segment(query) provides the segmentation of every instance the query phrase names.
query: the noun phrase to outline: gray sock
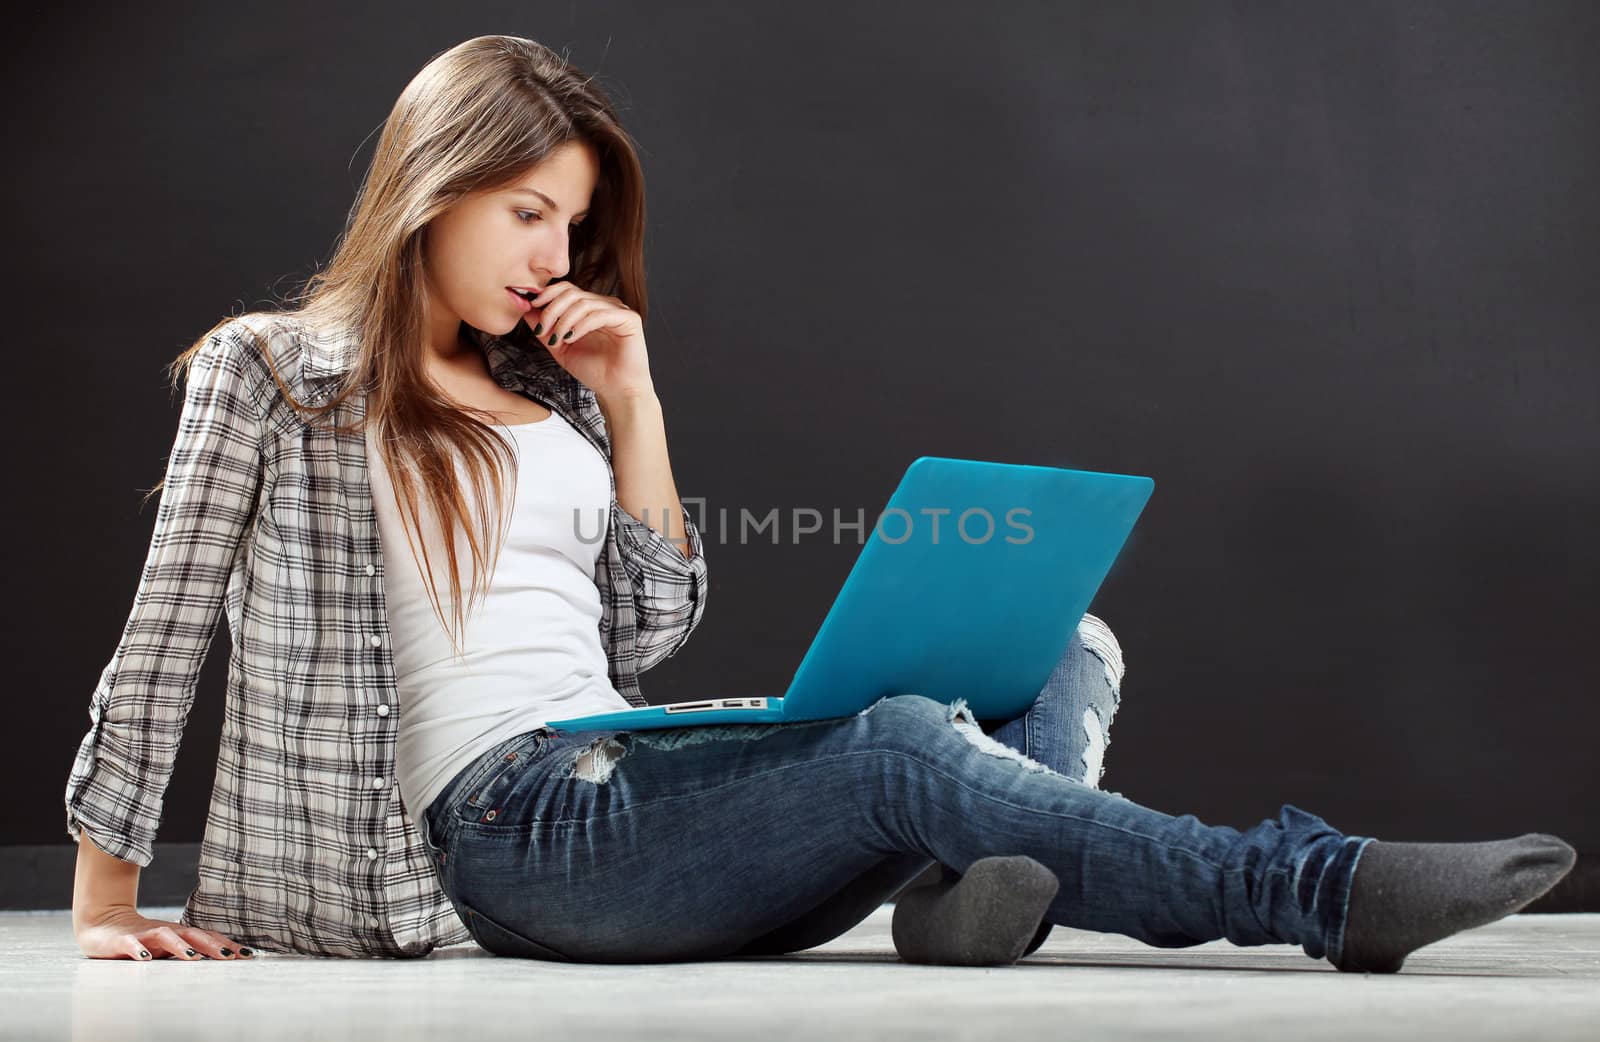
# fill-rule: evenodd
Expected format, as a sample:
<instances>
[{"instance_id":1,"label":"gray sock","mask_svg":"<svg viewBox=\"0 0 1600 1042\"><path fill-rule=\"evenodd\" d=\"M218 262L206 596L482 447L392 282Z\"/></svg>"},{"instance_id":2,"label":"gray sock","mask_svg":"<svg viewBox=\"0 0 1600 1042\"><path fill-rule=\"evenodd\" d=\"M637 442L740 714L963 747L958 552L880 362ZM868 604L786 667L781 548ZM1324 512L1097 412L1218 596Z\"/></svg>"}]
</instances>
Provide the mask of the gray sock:
<instances>
[{"instance_id":1,"label":"gray sock","mask_svg":"<svg viewBox=\"0 0 1600 1042\"><path fill-rule=\"evenodd\" d=\"M1043 914L1059 888L1059 880L1048 868L1027 855L990 857L973 862L957 880L949 870L940 882L903 890L896 900L891 931L897 952L908 963L952 965L1008 965L1016 962L1041 931Z\"/></svg>"},{"instance_id":2,"label":"gray sock","mask_svg":"<svg viewBox=\"0 0 1600 1042\"><path fill-rule=\"evenodd\" d=\"M1574 866L1576 851L1554 835L1531 833L1513 839L1468 843L1371 842L1362 850L1352 882L1341 962L1334 964L1344 972L1397 972L1409 952L1457 932L1481 926L1514 913L1551 889Z\"/></svg>"}]
</instances>

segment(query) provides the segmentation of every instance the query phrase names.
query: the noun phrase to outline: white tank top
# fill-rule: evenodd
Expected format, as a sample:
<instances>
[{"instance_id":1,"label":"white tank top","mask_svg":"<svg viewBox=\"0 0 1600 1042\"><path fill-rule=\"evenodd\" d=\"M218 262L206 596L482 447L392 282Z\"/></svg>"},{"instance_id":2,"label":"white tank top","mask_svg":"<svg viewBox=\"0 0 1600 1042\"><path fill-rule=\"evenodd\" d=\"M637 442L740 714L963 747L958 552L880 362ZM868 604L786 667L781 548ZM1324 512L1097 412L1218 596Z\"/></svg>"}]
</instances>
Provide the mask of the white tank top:
<instances>
[{"instance_id":1,"label":"white tank top","mask_svg":"<svg viewBox=\"0 0 1600 1042\"><path fill-rule=\"evenodd\" d=\"M611 683L599 630L602 604L593 574L605 541L612 497L606 463L592 444L554 411L545 421L505 426L517 455L514 490L506 488L510 516L499 558L482 603L464 620L463 658L456 659L446 631L429 600L420 563L412 555L391 482L369 431L366 454L384 561L384 590L399 697L396 773L405 809L415 821L462 768L500 741L538 728L544 721L632 707ZM428 540L428 557L445 617L454 624L448 565L436 518L424 507L422 520ZM473 561L458 521L456 554L466 602ZM472 502L471 484L463 484L463 495Z\"/></svg>"}]
</instances>

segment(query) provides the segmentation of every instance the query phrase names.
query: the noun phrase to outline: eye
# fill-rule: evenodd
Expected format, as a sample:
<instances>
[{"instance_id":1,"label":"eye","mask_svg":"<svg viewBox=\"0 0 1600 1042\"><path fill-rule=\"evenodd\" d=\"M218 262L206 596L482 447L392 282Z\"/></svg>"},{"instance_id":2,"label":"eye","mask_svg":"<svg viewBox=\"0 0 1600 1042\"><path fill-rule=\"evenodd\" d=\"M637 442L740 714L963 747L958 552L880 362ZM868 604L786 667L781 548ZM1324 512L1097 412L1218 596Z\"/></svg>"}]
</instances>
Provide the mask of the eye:
<instances>
[{"instance_id":1,"label":"eye","mask_svg":"<svg viewBox=\"0 0 1600 1042\"><path fill-rule=\"evenodd\" d=\"M515 213L519 221L525 224L531 224L530 217L537 219L543 219L539 213L532 211L518 210L513 212ZM583 223L582 219L571 223L569 227L576 230Z\"/></svg>"}]
</instances>

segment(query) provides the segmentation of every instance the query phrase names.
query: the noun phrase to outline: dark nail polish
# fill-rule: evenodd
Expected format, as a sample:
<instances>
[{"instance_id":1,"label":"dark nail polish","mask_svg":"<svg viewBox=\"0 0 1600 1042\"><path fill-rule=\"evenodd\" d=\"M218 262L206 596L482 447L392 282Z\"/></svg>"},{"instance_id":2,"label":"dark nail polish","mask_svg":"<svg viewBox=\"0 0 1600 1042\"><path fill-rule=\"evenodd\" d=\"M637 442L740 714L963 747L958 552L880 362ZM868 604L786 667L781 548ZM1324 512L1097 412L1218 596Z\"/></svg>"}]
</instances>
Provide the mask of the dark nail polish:
<instances>
[{"instance_id":1,"label":"dark nail polish","mask_svg":"<svg viewBox=\"0 0 1600 1042\"><path fill-rule=\"evenodd\" d=\"M251 949L242 947L239 953L243 956L248 957L253 955L253 951Z\"/></svg>"},{"instance_id":2,"label":"dark nail polish","mask_svg":"<svg viewBox=\"0 0 1600 1042\"><path fill-rule=\"evenodd\" d=\"M195 949L190 948L186 948L184 953L188 956L192 957L196 955Z\"/></svg>"},{"instance_id":3,"label":"dark nail polish","mask_svg":"<svg viewBox=\"0 0 1600 1042\"><path fill-rule=\"evenodd\" d=\"M223 947L219 949L221 956L227 957L233 955L232 950L226 947Z\"/></svg>"},{"instance_id":4,"label":"dark nail polish","mask_svg":"<svg viewBox=\"0 0 1600 1042\"><path fill-rule=\"evenodd\" d=\"M542 328L542 323L537 323L534 329L534 333L536 337L541 334Z\"/></svg>"},{"instance_id":5,"label":"dark nail polish","mask_svg":"<svg viewBox=\"0 0 1600 1042\"><path fill-rule=\"evenodd\" d=\"M151 957L149 952L141 949L139 954L141 958L149 958Z\"/></svg>"},{"instance_id":6,"label":"dark nail polish","mask_svg":"<svg viewBox=\"0 0 1600 1042\"><path fill-rule=\"evenodd\" d=\"M546 346L553 346L557 339L556 335L553 332Z\"/></svg>"},{"instance_id":7,"label":"dark nail polish","mask_svg":"<svg viewBox=\"0 0 1600 1042\"><path fill-rule=\"evenodd\" d=\"M562 339L565 340L569 340L573 335L573 331L569 330Z\"/></svg>"}]
</instances>

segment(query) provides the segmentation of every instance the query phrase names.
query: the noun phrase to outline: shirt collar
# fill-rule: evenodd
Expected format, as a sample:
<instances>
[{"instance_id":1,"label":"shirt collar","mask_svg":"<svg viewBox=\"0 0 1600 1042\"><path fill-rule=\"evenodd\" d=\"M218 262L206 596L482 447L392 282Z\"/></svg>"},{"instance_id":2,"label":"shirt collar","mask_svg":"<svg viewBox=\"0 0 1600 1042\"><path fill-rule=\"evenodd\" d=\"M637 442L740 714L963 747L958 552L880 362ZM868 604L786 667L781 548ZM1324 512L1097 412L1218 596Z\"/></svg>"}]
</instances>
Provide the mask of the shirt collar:
<instances>
[{"instance_id":1,"label":"shirt collar","mask_svg":"<svg viewBox=\"0 0 1600 1042\"><path fill-rule=\"evenodd\" d=\"M569 407L575 407L582 394L582 385L563 368L538 338L514 332L503 336L491 334L466 325L466 335L484 354L493 378L501 385L558 397ZM356 361L360 345L358 334L346 327L329 330L304 330L304 344L301 356L301 376L314 390L313 397L321 397L332 388L324 388L320 382L337 380L345 375Z\"/></svg>"}]
</instances>

